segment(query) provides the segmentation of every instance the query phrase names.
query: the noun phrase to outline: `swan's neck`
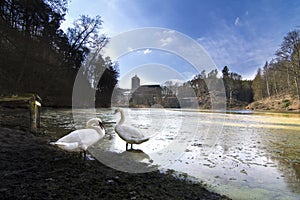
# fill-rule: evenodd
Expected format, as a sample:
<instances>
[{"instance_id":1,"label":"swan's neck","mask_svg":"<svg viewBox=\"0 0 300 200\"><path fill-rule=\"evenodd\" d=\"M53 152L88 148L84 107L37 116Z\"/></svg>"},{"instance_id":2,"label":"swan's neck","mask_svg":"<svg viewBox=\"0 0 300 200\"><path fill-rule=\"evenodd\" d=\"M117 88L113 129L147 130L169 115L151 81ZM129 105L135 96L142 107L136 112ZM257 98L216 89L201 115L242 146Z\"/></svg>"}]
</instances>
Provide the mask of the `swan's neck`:
<instances>
[{"instance_id":1,"label":"swan's neck","mask_svg":"<svg viewBox=\"0 0 300 200\"><path fill-rule=\"evenodd\" d=\"M125 119L123 110L120 110L121 117L118 123L116 124L118 125L122 125L124 123Z\"/></svg>"},{"instance_id":2,"label":"swan's neck","mask_svg":"<svg viewBox=\"0 0 300 200\"><path fill-rule=\"evenodd\" d=\"M94 121L93 120L89 120L88 122L87 120L86 127L87 128L93 128L93 125Z\"/></svg>"}]
</instances>

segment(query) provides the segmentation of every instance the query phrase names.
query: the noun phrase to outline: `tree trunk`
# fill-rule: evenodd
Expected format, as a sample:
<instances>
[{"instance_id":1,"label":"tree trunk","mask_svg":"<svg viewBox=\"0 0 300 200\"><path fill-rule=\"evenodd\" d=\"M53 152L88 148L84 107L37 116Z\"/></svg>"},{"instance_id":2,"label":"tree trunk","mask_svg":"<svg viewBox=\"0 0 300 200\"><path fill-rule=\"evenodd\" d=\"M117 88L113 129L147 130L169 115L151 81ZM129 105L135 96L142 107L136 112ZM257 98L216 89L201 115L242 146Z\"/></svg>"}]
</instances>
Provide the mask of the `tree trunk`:
<instances>
[{"instance_id":1,"label":"tree trunk","mask_svg":"<svg viewBox=\"0 0 300 200\"><path fill-rule=\"evenodd\" d=\"M233 95L232 96L233 92L232 88L228 89L230 90L229 93L229 105L232 105L232 101Z\"/></svg>"},{"instance_id":2,"label":"tree trunk","mask_svg":"<svg viewBox=\"0 0 300 200\"><path fill-rule=\"evenodd\" d=\"M299 79L297 75L295 77L295 82L297 94L298 102L298 108L300 108L300 96L299 83Z\"/></svg>"},{"instance_id":3,"label":"tree trunk","mask_svg":"<svg viewBox=\"0 0 300 200\"><path fill-rule=\"evenodd\" d=\"M275 94L278 95L278 93L276 81L276 70L273 74L274 84Z\"/></svg>"},{"instance_id":4,"label":"tree trunk","mask_svg":"<svg viewBox=\"0 0 300 200\"><path fill-rule=\"evenodd\" d=\"M268 79L268 74L266 73L265 77L267 90L268 97L270 97L270 93Z\"/></svg>"},{"instance_id":5,"label":"tree trunk","mask_svg":"<svg viewBox=\"0 0 300 200\"><path fill-rule=\"evenodd\" d=\"M290 78L289 73L289 69L287 66L287 84L288 88L287 88L289 92L290 88Z\"/></svg>"}]
</instances>

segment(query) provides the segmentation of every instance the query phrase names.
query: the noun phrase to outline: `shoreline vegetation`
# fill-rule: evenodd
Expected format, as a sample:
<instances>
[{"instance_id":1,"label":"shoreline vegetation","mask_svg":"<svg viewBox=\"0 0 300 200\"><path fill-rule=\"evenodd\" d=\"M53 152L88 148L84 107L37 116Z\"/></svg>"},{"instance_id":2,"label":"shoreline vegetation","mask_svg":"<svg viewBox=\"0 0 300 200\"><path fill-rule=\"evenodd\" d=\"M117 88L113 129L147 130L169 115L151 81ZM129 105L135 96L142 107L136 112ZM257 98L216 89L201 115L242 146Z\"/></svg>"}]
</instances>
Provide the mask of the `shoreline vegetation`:
<instances>
[{"instance_id":1,"label":"shoreline vegetation","mask_svg":"<svg viewBox=\"0 0 300 200\"><path fill-rule=\"evenodd\" d=\"M233 101L230 106L224 108L229 111L240 110L266 111L273 112L300 112L300 107L298 101L296 97L289 94L283 94L279 95L275 95L258 100L252 102L248 104L244 102L237 101ZM22 102L24 97L35 95L33 94L25 94L27 95L4 96L0 96L0 104L1 102L0 108L6 108L17 109L22 108L26 109L29 104ZM70 105L43 105L42 107L43 109L48 108L60 109L61 108L75 108ZM164 107L157 104L158 106L137 105L129 108L151 108L149 107L158 108L174 108L172 107ZM99 106L95 105L95 108L99 108L122 107L128 107L128 105L121 105L103 106ZM199 105L199 110L207 111L212 110L211 106L207 106ZM14 99L14 101L7 101L6 98L8 97ZM91 108L83 106L77 108ZM176 109L180 109L180 107L173 107Z\"/></svg>"},{"instance_id":2,"label":"shoreline vegetation","mask_svg":"<svg viewBox=\"0 0 300 200\"><path fill-rule=\"evenodd\" d=\"M300 108L298 103L298 99L288 94L284 94L280 95L275 95L270 97L264 98L260 100L255 101L246 106L245 109L250 110L258 111L283 112L294 112L292 113L300 112Z\"/></svg>"}]
</instances>

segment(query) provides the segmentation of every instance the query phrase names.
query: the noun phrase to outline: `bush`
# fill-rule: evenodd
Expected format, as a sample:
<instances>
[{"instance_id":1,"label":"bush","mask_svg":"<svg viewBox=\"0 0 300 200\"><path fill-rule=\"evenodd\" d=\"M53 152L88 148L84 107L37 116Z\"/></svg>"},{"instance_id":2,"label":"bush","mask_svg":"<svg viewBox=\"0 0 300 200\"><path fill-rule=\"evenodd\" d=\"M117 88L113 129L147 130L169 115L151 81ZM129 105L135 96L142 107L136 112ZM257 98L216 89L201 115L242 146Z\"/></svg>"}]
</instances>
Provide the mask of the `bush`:
<instances>
[{"instance_id":1,"label":"bush","mask_svg":"<svg viewBox=\"0 0 300 200\"><path fill-rule=\"evenodd\" d=\"M290 100L286 99L282 101L282 105L283 103L282 107L285 108L286 108L291 105L291 104Z\"/></svg>"}]
</instances>

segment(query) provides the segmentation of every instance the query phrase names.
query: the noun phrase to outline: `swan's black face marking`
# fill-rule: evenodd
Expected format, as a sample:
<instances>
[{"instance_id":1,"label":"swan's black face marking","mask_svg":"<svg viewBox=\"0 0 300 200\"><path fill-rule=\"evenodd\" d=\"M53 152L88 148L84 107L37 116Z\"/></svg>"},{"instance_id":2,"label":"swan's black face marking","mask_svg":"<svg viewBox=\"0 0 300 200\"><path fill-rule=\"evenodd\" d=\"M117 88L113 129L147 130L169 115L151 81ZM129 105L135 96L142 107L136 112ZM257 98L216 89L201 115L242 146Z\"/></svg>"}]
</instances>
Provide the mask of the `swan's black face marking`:
<instances>
[{"instance_id":1,"label":"swan's black face marking","mask_svg":"<svg viewBox=\"0 0 300 200\"><path fill-rule=\"evenodd\" d=\"M104 127L101 121L99 121L99 125L101 129L104 129Z\"/></svg>"}]
</instances>

